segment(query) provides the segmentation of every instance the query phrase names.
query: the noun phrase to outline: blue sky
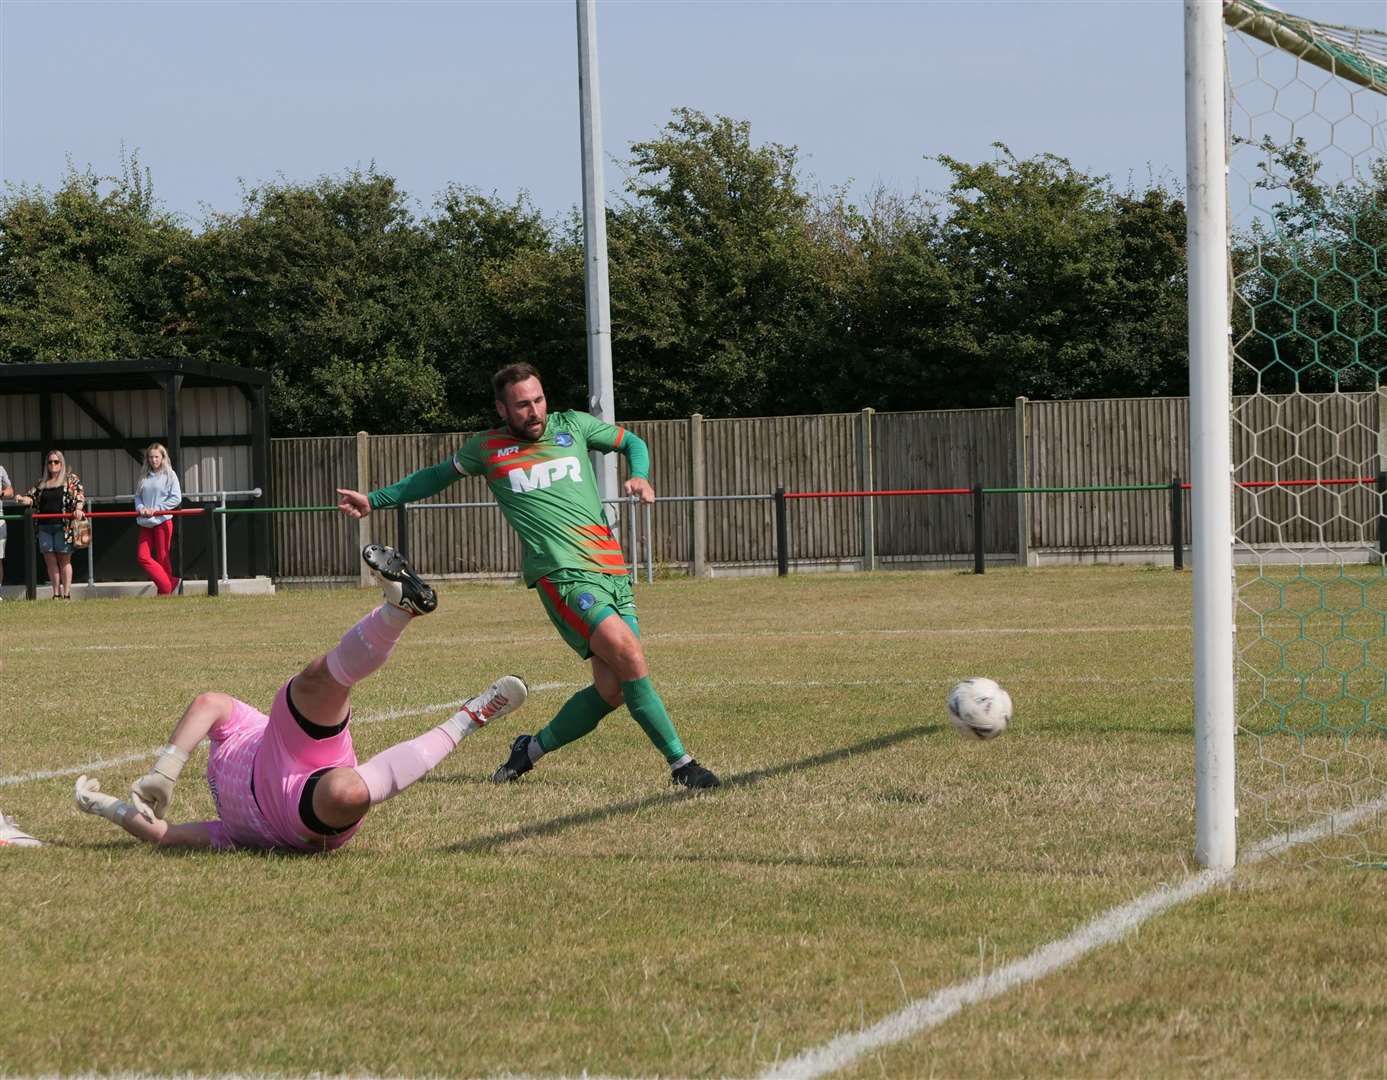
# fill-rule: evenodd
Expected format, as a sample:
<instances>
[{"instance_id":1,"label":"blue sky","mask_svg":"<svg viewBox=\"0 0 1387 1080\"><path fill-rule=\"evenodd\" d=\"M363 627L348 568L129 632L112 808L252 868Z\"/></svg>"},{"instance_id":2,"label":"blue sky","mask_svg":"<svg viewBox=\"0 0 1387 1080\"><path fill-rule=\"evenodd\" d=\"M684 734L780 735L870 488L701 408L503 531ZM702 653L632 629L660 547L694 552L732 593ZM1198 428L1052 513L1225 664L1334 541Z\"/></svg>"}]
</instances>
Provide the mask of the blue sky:
<instances>
[{"instance_id":1,"label":"blue sky","mask_svg":"<svg viewBox=\"0 0 1387 1080\"><path fill-rule=\"evenodd\" d=\"M298 182L372 163L397 179L424 211L450 181L511 197L523 188L546 213L562 213L580 201L575 10L572 0L227 3L203 0L152 3L0 0L0 179L56 187L68 160L103 174L117 171L123 146L151 169L158 198L195 225L209 208L235 210L241 185L283 176ZM885 3L605 0L597 7L608 188L619 188L622 176L610 159L624 157L631 142L655 136L677 105L749 120L754 140L798 145L807 184L851 185L858 197L877 182L904 192L942 187L943 175L927 154L986 160L996 140L1024 155L1050 150L1121 184L1157 173L1183 178L1182 12L1179 0L989 0ZM1331 21L1384 27L1384 0L1284 0L1287 9Z\"/></svg>"}]
</instances>

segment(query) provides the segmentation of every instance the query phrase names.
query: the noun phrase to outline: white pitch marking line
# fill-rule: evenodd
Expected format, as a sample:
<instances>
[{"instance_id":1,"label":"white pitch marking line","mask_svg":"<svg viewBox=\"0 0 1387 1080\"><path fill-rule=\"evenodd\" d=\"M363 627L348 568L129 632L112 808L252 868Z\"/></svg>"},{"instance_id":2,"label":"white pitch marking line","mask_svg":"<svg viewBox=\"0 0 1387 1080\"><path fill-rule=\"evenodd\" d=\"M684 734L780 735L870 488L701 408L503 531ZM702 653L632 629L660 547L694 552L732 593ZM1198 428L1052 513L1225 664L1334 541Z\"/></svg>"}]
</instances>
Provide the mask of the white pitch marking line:
<instances>
[{"instance_id":1,"label":"white pitch marking line","mask_svg":"<svg viewBox=\"0 0 1387 1080\"><path fill-rule=\"evenodd\" d=\"M1238 867L1226 871L1204 870L1177 884L1153 890L1131 902L1105 912L1066 937L1046 944L1022 959L911 1002L865 1030L841 1035L761 1072L759 1080L813 1080L849 1066L869 1052L896 1044L941 1024L971 1005L986 1002L1026 983L1035 982L1101 948L1118 941L1155 916L1206 893L1230 879ZM1288 835L1270 838L1248 848L1237 865L1252 865L1297 846L1329 836L1387 808L1387 797L1334 815L1317 824Z\"/></svg>"},{"instance_id":2,"label":"white pitch marking line","mask_svg":"<svg viewBox=\"0 0 1387 1080\"><path fill-rule=\"evenodd\" d=\"M829 629L825 630L760 630L693 632L647 633L642 636L648 641L690 641L757 638L764 639L790 638L889 637L1046 636L1062 636L1084 634L1123 634L1188 630L1190 623L1165 625L1134 624L1117 626L1038 627L954 627ZM132 644L95 644L67 646L63 651L82 652L122 652L148 649L146 645ZM233 643L232 648L253 649L269 647L312 646L321 643L305 641L246 642ZM552 642L553 635L522 636L510 638L492 638L491 645L513 645ZM424 639L412 640L411 648L455 646L455 639ZM206 642L174 642L161 647L195 650L207 649ZM52 646L19 646L8 651L14 653L52 653Z\"/></svg>"},{"instance_id":3,"label":"white pitch marking line","mask_svg":"<svg viewBox=\"0 0 1387 1080\"><path fill-rule=\"evenodd\" d=\"M114 757L92 761L79 765L6 776L0 776L0 787L7 787L25 783L79 775L148 759L156 753L156 747ZM456 710L470 698L464 698L447 702L409 709L392 709L381 712L352 717L353 725L376 723L421 716L445 710ZM532 692L540 692L563 687L564 683L542 683L528 688Z\"/></svg>"},{"instance_id":4,"label":"white pitch marking line","mask_svg":"<svg viewBox=\"0 0 1387 1080\"><path fill-rule=\"evenodd\" d=\"M156 747L145 751L140 751L116 757L96 760L80 765L7 776L0 776L0 788L26 783L82 774L149 759L156 753Z\"/></svg>"}]
</instances>

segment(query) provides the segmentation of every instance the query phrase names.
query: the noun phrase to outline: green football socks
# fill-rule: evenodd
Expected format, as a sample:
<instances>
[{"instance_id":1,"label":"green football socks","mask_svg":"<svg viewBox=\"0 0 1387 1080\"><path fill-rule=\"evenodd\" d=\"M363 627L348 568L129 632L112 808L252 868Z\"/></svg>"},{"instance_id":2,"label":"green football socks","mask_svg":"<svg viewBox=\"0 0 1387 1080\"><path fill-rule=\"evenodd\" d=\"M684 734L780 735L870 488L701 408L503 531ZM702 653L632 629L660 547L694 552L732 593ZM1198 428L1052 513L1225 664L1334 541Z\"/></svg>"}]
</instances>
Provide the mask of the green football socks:
<instances>
[{"instance_id":1,"label":"green football socks","mask_svg":"<svg viewBox=\"0 0 1387 1080\"><path fill-rule=\"evenodd\" d=\"M592 684L571 697L548 724L535 735L540 748L532 753L532 761L537 760L541 753L548 753L572 742L591 732L613 709L601 696ZM687 756L663 703L648 677L621 683L625 703L630 712L652 743L672 765Z\"/></svg>"},{"instance_id":2,"label":"green football socks","mask_svg":"<svg viewBox=\"0 0 1387 1080\"><path fill-rule=\"evenodd\" d=\"M547 753L576 740L592 731L604 716L613 711L613 707L604 700L592 684L572 696L548 724L538 733L537 738L543 751Z\"/></svg>"},{"instance_id":3,"label":"green football socks","mask_svg":"<svg viewBox=\"0 0 1387 1080\"><path fill-rule=\"evenodd\" d=\"M621 683L625 704L652 743L665 757L668 763L673 763L686 756L686 752L661 699L648 676L638 679Z\"/></svg>"}]
</instances>

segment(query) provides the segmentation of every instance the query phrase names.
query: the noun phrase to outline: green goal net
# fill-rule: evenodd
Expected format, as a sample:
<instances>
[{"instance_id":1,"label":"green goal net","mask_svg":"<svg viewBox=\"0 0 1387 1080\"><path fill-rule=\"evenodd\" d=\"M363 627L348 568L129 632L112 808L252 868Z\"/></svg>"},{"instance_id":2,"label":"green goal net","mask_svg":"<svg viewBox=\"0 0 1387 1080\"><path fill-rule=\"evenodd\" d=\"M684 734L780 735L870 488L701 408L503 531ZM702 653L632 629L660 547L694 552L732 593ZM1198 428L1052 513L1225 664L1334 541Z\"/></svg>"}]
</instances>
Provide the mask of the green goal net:
<instances>
[{"instance_id":1,"label":"green goal net","mask_svg":"<svg viewBox=\"0 0 1387 1080\"><path fill-rule=\"evenodd\" d=\"M1228 163L1229 271L1233 393L1232 424L1239 831L1248 842L1321 825L1311 849L1321 857L1346 858L1365 865L1387 863L1387 471L1387 49L1384 30L1332 25L1291 15L1252 0L1224 3Z\"/></svg>"}]
</instances>

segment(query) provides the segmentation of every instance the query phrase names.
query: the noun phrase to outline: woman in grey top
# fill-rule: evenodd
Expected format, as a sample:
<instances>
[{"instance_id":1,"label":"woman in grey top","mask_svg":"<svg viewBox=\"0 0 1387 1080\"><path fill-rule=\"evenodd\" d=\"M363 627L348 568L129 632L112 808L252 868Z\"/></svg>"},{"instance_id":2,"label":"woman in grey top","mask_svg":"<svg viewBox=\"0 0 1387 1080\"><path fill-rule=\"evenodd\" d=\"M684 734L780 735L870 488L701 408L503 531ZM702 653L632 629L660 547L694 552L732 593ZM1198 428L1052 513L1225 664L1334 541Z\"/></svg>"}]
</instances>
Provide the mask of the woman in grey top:
<instances>
[{"instance_id":1,"label":"woman in grey top","mask_svg":"<svg viewBox=\"0 0 1387 1080\"><path fill-rule=\"evenodd\" d=\"M173 593L182 581L174 576L169 556L173 532L173 518L166 513L181 505L182 493L178 478L169 461L167 449L161 443L154 443L145 449L145 465L134 495L139 531L137 559L161 596Z\"/></svg>"}]
</instances>

